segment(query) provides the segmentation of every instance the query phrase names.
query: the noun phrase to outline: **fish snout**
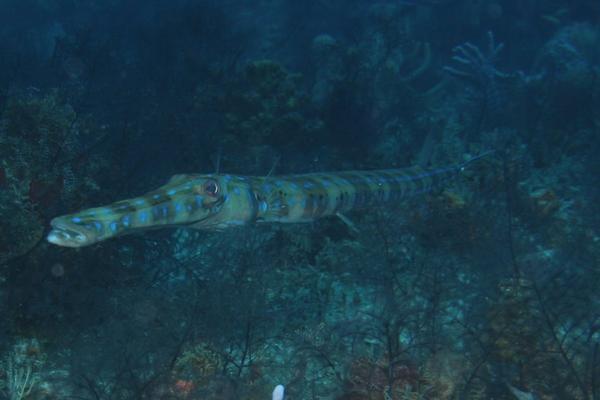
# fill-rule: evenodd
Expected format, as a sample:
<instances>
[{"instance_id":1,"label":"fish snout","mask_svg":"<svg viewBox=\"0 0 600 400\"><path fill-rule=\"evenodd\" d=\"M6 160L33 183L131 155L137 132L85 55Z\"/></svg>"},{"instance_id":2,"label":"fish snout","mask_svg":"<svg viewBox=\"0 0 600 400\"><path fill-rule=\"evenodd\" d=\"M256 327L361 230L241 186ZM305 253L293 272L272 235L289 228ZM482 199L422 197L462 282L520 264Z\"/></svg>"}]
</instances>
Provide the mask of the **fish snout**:
<instances>
[{"instance_id":1,"label":"fish snout","mask_svg":"<svg viewBox=\"0 0 600 400\"><path fill-rule=\"evenodd\" d=\"M66 220L62 216L51 220L51 230L47 236L47 241L56 245L67 247L80 247L88 245L94 242L94 240L89 233L85 231L84 227Z\"/></svg>"}]
</instances>

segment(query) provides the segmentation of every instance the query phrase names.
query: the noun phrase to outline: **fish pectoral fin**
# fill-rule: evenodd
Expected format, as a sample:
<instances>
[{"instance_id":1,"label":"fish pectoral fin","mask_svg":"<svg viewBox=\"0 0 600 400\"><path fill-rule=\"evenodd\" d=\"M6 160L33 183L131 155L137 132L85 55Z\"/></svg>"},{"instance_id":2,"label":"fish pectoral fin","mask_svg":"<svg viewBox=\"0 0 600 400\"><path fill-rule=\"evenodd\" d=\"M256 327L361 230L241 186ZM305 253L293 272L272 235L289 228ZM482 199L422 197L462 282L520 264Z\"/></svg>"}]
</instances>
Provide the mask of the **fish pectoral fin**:
<instances>
[{"instance_id":1,"label":"fish pectoral fin","mask_svg":"<svg viewBox=\"0 0 600 400\"><path fill-rule=\"evenodd\" d=\"M259 200L258 206L259 208L259 215L261 219L267 220L272 220L276 221L281 218L286 217L289 213L289 207L286 200L277 192L273 192Z\"/></svg>"},{"instance_id":2,"label":"fish pectoral fin","mask_svg":"<svg viewBox=\"0 0 600 400\"><path fill-rule=\"evenodd\" d=\"M348 226L349 229L355 233L360 233L360 232L353 222L350 219L344 215L338 212L335 215L340 218L340 219L344 224Z\"/></svg>"},{"instance_id":3,"label":"fish pectoral fin","mask_svg":"<svg viewBox=\"0 0 600 400\"><path fill-rule=\"evenodd\" d=\"M273 205L269 205L268 211L267 209L263 214L264 219L269 220L277 220L284 217L288 215L289 211L287 204L282 204L276 203Z\"/></svg>"}]
</instances>

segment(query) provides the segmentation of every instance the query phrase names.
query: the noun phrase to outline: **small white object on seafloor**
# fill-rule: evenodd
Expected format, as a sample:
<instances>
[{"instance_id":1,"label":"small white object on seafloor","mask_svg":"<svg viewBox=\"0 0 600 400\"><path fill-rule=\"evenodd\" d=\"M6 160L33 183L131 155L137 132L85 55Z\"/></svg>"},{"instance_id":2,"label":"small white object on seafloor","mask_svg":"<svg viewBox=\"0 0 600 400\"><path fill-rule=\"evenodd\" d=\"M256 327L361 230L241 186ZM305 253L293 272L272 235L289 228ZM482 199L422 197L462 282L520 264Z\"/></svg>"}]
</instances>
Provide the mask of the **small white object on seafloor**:
<instances>
[{"instance_id":1,"label":"small white object on seafloor","mask_svg":"<svg viewBox=\"0 0 600 400\"><path fill-rule=\"evenodd\" d=\"M272 400L283 400L284 398L284 386L282 385L277 385L274 390L272 396Z\"/></svg>"}]
</instances>

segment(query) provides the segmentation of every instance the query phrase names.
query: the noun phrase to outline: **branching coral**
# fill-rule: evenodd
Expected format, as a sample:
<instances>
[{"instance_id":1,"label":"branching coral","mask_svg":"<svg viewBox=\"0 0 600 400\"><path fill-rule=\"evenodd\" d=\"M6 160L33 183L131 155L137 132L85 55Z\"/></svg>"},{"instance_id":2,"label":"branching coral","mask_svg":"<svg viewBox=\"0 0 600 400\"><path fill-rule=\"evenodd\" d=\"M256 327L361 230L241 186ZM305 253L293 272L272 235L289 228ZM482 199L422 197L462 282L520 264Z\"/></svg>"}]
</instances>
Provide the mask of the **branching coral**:
<instances>
[{"instance_id":1,"label":"branching coral","mask_svg":"<svg viewBox=\"0 0 600 400\"><path fill-rule=\"evenodd\" d=\"M398 92L405 92L414 96L427 95L437 86L429 83L425 84L416 81L425 76L431 67L433 57L430 43L417 39L411 20L406 16L402 15L401 8L393 4L374 4L370 9L370 13L376 22L373 31L361 45L359 49L364 57L363 67L372 80L376 82L381 81L377 88L385 93L385 88L392 88L396 91L393 96L398 96Z\"/></svg>"},{"instance_id":2,"label":"branching coral","mask_svg":"<svg viewBox=\"0 0 600 400\"><path fill-rule=\"evenodd\" d=\"M503 43L497 44L493 34L490 30L487 35L487 50L483 50L468 41L453 48L454 55L451 59L458 65L454 66L445 66L444 70L451 75L461 80L465 81L475 89L476 98L481 108L480 110L479 125L488 120L498 123L504 120L500 117L503 113L507 100L507 87L505 82L517 75L500 71L496 65L500 53L504 47Z\"/></svg>"},{"instance_id":3,"label":"branching coral","mask_svg":"<svg viewBox=\"0 0 600 400\"><path fill-rule=\"evenodd\" d=\"M41 352L39 342L35 339L22 339L12 347L12 349L7 355L3 363L0 365L4 371L4 381L5 391L9 400L22 400L28 398L34 391L38 389L42 379L42 375L41 370L45 363L45 355Z\"/></svg>"},{"instance_id":4,"label":"branching coral","mask_svg":"<svg viewBox=\"0 0 600 400\"><path fill-rule=\"evenodd\" d=\"M487 48L485 52L478 47L468 42L462 44L457 46L453 49L454 55L452 59L460 65L460 68L447 66L443 69L452 75L470 82L478 86L483 90L489 90L489 88L494 86L497 79L505 79L511 77L511 74L505 73L497 69L496 62L499 54L505 46L502 42L497 45L493 34L490 30L487 34L488 41Z\"/></svg>"}]
</instances>

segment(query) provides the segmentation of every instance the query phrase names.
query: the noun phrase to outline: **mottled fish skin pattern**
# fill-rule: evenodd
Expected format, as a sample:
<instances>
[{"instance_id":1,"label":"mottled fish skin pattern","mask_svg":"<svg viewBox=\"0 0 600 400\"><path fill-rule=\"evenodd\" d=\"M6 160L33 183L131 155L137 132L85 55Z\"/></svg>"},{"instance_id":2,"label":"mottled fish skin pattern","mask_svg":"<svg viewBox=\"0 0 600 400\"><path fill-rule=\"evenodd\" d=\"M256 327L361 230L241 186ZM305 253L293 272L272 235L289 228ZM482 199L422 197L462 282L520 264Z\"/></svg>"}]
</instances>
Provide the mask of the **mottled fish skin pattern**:
<instances>
[{"instance_id":1,"label":"mottled fish skin pattern","mask_svg":"<svg viewBox=\"0 0 600 400\"><path fill-rule=\"evenodd\" d=\"M360 209L366 209L395 202L430 191L458 173L460 166L450 167L428 170L419 167L366 171L348 171L333 173L316 173L265 178L253 178L252 185L258 203L257 222L277 222L286 223L309 222L319 218Z\"/></svg>"},{"instance_id":2,"label":"mottled fish skin pattern","mask_svg":"<svg viewBox=\"0 0 600 400\"><path fill-rule=\"evenodd\" d=\"M288 223L309 222L319 218L360 209L367 209L401 200L430 191L440 186L463 170L471 160L465 163L436 169L424 169L420 167L366 171L351 171L262 177L219 174L197 175L176 175L165 185L140 197L117 202L107 206L88 209L77 213L54 218L51 222L52 229L47 238L53 244L69 247L83 247L114 237L147 230L168 227L187 227L206 230L222 230L229 227L258 223Z\"/></svg>"}]
</instances>

